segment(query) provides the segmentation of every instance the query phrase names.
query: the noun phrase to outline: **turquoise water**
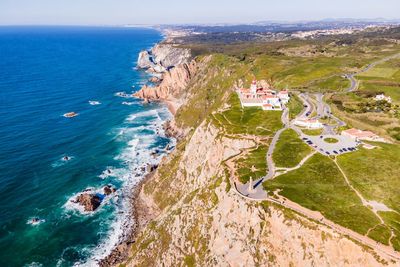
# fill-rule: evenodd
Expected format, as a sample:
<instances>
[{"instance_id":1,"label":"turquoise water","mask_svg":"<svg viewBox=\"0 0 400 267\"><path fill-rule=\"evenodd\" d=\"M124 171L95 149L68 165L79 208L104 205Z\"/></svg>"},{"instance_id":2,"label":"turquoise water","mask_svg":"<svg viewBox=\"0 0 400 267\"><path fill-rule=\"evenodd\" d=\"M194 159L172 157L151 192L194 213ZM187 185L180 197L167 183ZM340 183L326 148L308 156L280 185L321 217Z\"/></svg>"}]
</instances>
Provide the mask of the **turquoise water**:
<instances>
[{"instance_id":1,"label":"turquoise water","mask_svg":"<svg viewBox=\"0 0 400 267\"><path fill-rule=\"evenodd\" d=\"M142 178L142 168L149 163L156 163L160 158L154 158L149 154L156 149L162 151L170 141L163 134L161 123L170 116L165 107L158 104L143 105L138 99L118 97L114 94L121 91L129 92L137 90L149 79L145 73L134 69L139 51L151 46L162 38L158 32L148 29L117 28L49 27L0 27L0 233L0 266L42 265L47 266L71 266L75 264L92 264L98 259L107 254L115 243L124 226L129 226L128 214L130 189ZM99 209L91 214L83 213L69 201L82 190L91 187L95 191L110 183L117 188L117 193L105 199ZM26 224L33 217L38 217L46 221L37 225ZM73 111L80 114L76 118L64 118L62 114ZM101 105L89 105L89 100L99 101ZM71 161L62 161L65 155L71 156ZM104 173L108 168L112 174Z\"/></svg>"}]
</instances>

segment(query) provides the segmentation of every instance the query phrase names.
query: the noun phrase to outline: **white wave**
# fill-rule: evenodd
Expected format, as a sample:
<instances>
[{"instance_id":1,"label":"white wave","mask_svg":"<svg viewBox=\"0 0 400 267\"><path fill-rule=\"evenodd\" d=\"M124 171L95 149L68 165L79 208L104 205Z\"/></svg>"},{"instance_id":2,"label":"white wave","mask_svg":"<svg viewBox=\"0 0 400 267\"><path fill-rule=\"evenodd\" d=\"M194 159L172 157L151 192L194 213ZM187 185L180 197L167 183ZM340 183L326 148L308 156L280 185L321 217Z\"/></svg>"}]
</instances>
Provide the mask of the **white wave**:
<instances>
[{"instance_id":1,"label":"white wave","mask_svg":"<svg viewBox=\"0 0 400 267\"><path fill-rule=\"evenodd\" d=\"M77 266L97 266L99 261L111 253L115 246L125 239L125 235L129 232L134 223L134 219L131 214L132 206L132 190L143 178L147 173L147 166L158 164L167 151L162 147L157 147L158 153L153 154L159 137L165 137L165 133L162 126L163 122L171 116L167 108L160 108L132 114L125 120L126 124L123 128L116 129L114 133L117 137L117 141L126 143L126 145L115 158L123 163L121 168L114 168L108 167L99 177L104 179L110 176L122 182L122 186L118 191L115 201L116 207L115 218L110 225L107 237L100 241L99 245L91 249L91 257L84 263L77 263ZM131 125L132 120L142 125L136 127ZM170 139L169 145L175 146L175 139ZM75 204L69 201L68 200L67 205ZM99 222L103 224L109 222ZM111 170L110 174L107 170ZM100 206L97 210L101 210ZM76 197L77 195L70 198Z\"/></svg>"},{"instance_id":2,"label":"white wave","mask_svg":"<svg viewBox=\"0 0 400 267\"><path fill-rule=\"evenodd\" d=\"M66 164L70 161L74 159L76 157L72 156L63 155L60 159L52 163L51 166L54 168L62 166Z\"/></svg>"},{"instance_id":3,"label":"white wave","mask_svg":"<svg viewBox=\"0 0 400 267\"><path fill-rule=\"evenodd\" d=\"M98 101L90 100L92 101L88 101L90 105L99 105L102 103Z\"/></svg>"},{"instance_id":4,"label":"white wave","mask_svg":"<svg viewBox=\"0 0 400 267\"><path fill-rule=\"evenodd\" d=\"M116 193L109 195L108 196L104 194L103 187L94 188L90 187L82 191L75 194L70 197L64 205L64 209L67 211L77 212L82 215L92 215L100 211L102 207L103 206L107 204L110 200L118 194L118 190ZM104 198L101 202L99 207L94 211L85 211L83 206L81 204L77 203L74 201L78 196L82 194L83 193L101 194L105 196L104 197Z\"/></svg>"},{"instance_id":5,"label":"white wave","mask_svg":"<svg viewBox=\"0 0 400 267\"><path fill-rule=\"evenodd\" d=\"M130 106L135 104L135 102L127 102L125 101L121 103L121 104Z\"/></svg>"},{"instance_id":6,"label":"white wave","mask_svg":"<svg viewBox=\"0 0 400 267\"><path fill-rule=\"evenodd\" d=\"M137 118L138 117L134 114L131 114L131 116L130 114L126 120L127 121L131 122Z\"/></svg>"}]
</instances>

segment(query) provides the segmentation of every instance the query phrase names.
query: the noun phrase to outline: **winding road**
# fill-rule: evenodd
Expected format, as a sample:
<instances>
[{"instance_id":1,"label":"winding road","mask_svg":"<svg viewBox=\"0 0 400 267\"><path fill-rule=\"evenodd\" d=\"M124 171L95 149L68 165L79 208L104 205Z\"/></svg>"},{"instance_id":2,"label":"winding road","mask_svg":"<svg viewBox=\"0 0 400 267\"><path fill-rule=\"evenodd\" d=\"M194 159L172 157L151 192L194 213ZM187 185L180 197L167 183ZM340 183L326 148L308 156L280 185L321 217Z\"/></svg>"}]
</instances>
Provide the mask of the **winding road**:
<instances>
[{"instance_id":1,"label":"winding road","mask_svg":"<svg viewBox=\"0 0 400 267\"><path fill-rule=\"evenodd\" d=\"M382 59L369 64L358 72L349 74L345 74L345 76L350 82L351 83L349 88L345 91L350 92L351 92L356 90L358 86L358 83L354 76L356 76L356 75L367 71L379 64L383 63L387 61L395 58L400 57L400 53L386 57Z\"/></svg>"},{"instance_id":2,"label":"winding road","mask_svg":"<svg viewBox=\"0 0 400 267\"><path fill-rule=\"evenodd\" d=\"M270 197L264 189L262 183L266 180L274 179L276 172L276 167L272 158L273 152L281 134L286 129L291 128L301 135L301 130L291 124L288 115L289 111L286 107L282 114L281 119L284 126L283 128L277 131L273 137L267 152L266 159L268 170L267 175L261 178L253 184L242 184L234 182L235 190L240 196L253 201L269 201L294 211L302 215L307 218L329 227L337 232L361 243L384 255L393 260L400 261L400 254L391 247L380 243L373 240L367 236L361 234L337 224L332 221L327 219L319 212L308 209L292 201L281 196L278 199ZM330 108L323 100L323 95L321 94L316 96L318 105L317 110L318 116L328 116L333 118L340 126L346 124L332 115ZM304 110L296 118L304 117L307 113L312 111L314 107L310 100L308 99L309 95L299 94L304 104ZM294 169L299 168L309 158L317 152L314 151L299 163Z\"/></svg>"}]
</instances>

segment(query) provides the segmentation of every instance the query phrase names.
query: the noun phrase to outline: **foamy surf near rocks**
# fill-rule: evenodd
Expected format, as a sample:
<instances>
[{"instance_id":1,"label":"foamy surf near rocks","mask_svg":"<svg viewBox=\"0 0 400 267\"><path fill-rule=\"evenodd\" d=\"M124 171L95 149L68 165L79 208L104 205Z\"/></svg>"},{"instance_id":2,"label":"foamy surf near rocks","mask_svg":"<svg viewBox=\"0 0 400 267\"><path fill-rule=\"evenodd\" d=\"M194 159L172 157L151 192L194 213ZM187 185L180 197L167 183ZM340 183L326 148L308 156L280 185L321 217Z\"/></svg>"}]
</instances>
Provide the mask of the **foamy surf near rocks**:
<instances>
[{"instance_id":1,"label":"foamy surf near rocks","mask_svg":"<svg viewBox=\"0 0 400 267\"><path fill-rule=\"evenodd\" d=\"M176 47L170 44L158 44L148 51L143 51L139 53L137 65L138 68L145 69L149 70L150 72L161 73L166 71L173 67L187 62L191 56L190 50Z\"/></svg>"},{"instance_id":2,"label":"foamy surf near rocks","mask_svg":"<svg viewBox=\"0 0 400 267\"><path fill-rule=\"evenodd\" d=\"M98 192L94 192L94 191L90 189L86 189L75 198L71 200L71 202L79 205L82 206L84 211L87 212L92 212L96 210L101 204L105 197L106 197L116 192L115 188L109 185L108 185L103 188L102 193Z\"/></svg>"}]
</instances>

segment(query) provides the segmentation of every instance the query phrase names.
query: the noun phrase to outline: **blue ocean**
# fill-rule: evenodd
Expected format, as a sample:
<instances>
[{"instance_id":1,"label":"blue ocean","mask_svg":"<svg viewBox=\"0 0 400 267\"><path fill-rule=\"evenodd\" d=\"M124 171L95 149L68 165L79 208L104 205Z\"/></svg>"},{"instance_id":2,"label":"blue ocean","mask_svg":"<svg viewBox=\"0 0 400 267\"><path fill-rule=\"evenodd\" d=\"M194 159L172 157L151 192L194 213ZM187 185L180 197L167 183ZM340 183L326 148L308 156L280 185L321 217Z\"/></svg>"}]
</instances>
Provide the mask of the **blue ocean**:
<instances>
[{"instance_id":1,"label":"blue ocean","mask_svg":"<svg viewBox=\"0 0 400 267\"><path fill-rule=\"evenodd\" d=\"M173 142L164 135L161 123L171 117L166 107L158 103L144 104L130 95L148 81L149 75L135 68L139 51L150 47L162 39L159 32L150 29L101 27L0 27L0 266L52 266L95 265L96 261L107 255L132 223L131 208L132 189L142 178L147 165L157 163ZM80 205L72 202L84 189L99 193L106 184L118 189L115 193L104 197L99 208L94 212L85 212ZM62 115L74 111L78 116L67 118ZM39 222L32 224L33 218L37 218Z\"/></svg>"}]
</instances>

